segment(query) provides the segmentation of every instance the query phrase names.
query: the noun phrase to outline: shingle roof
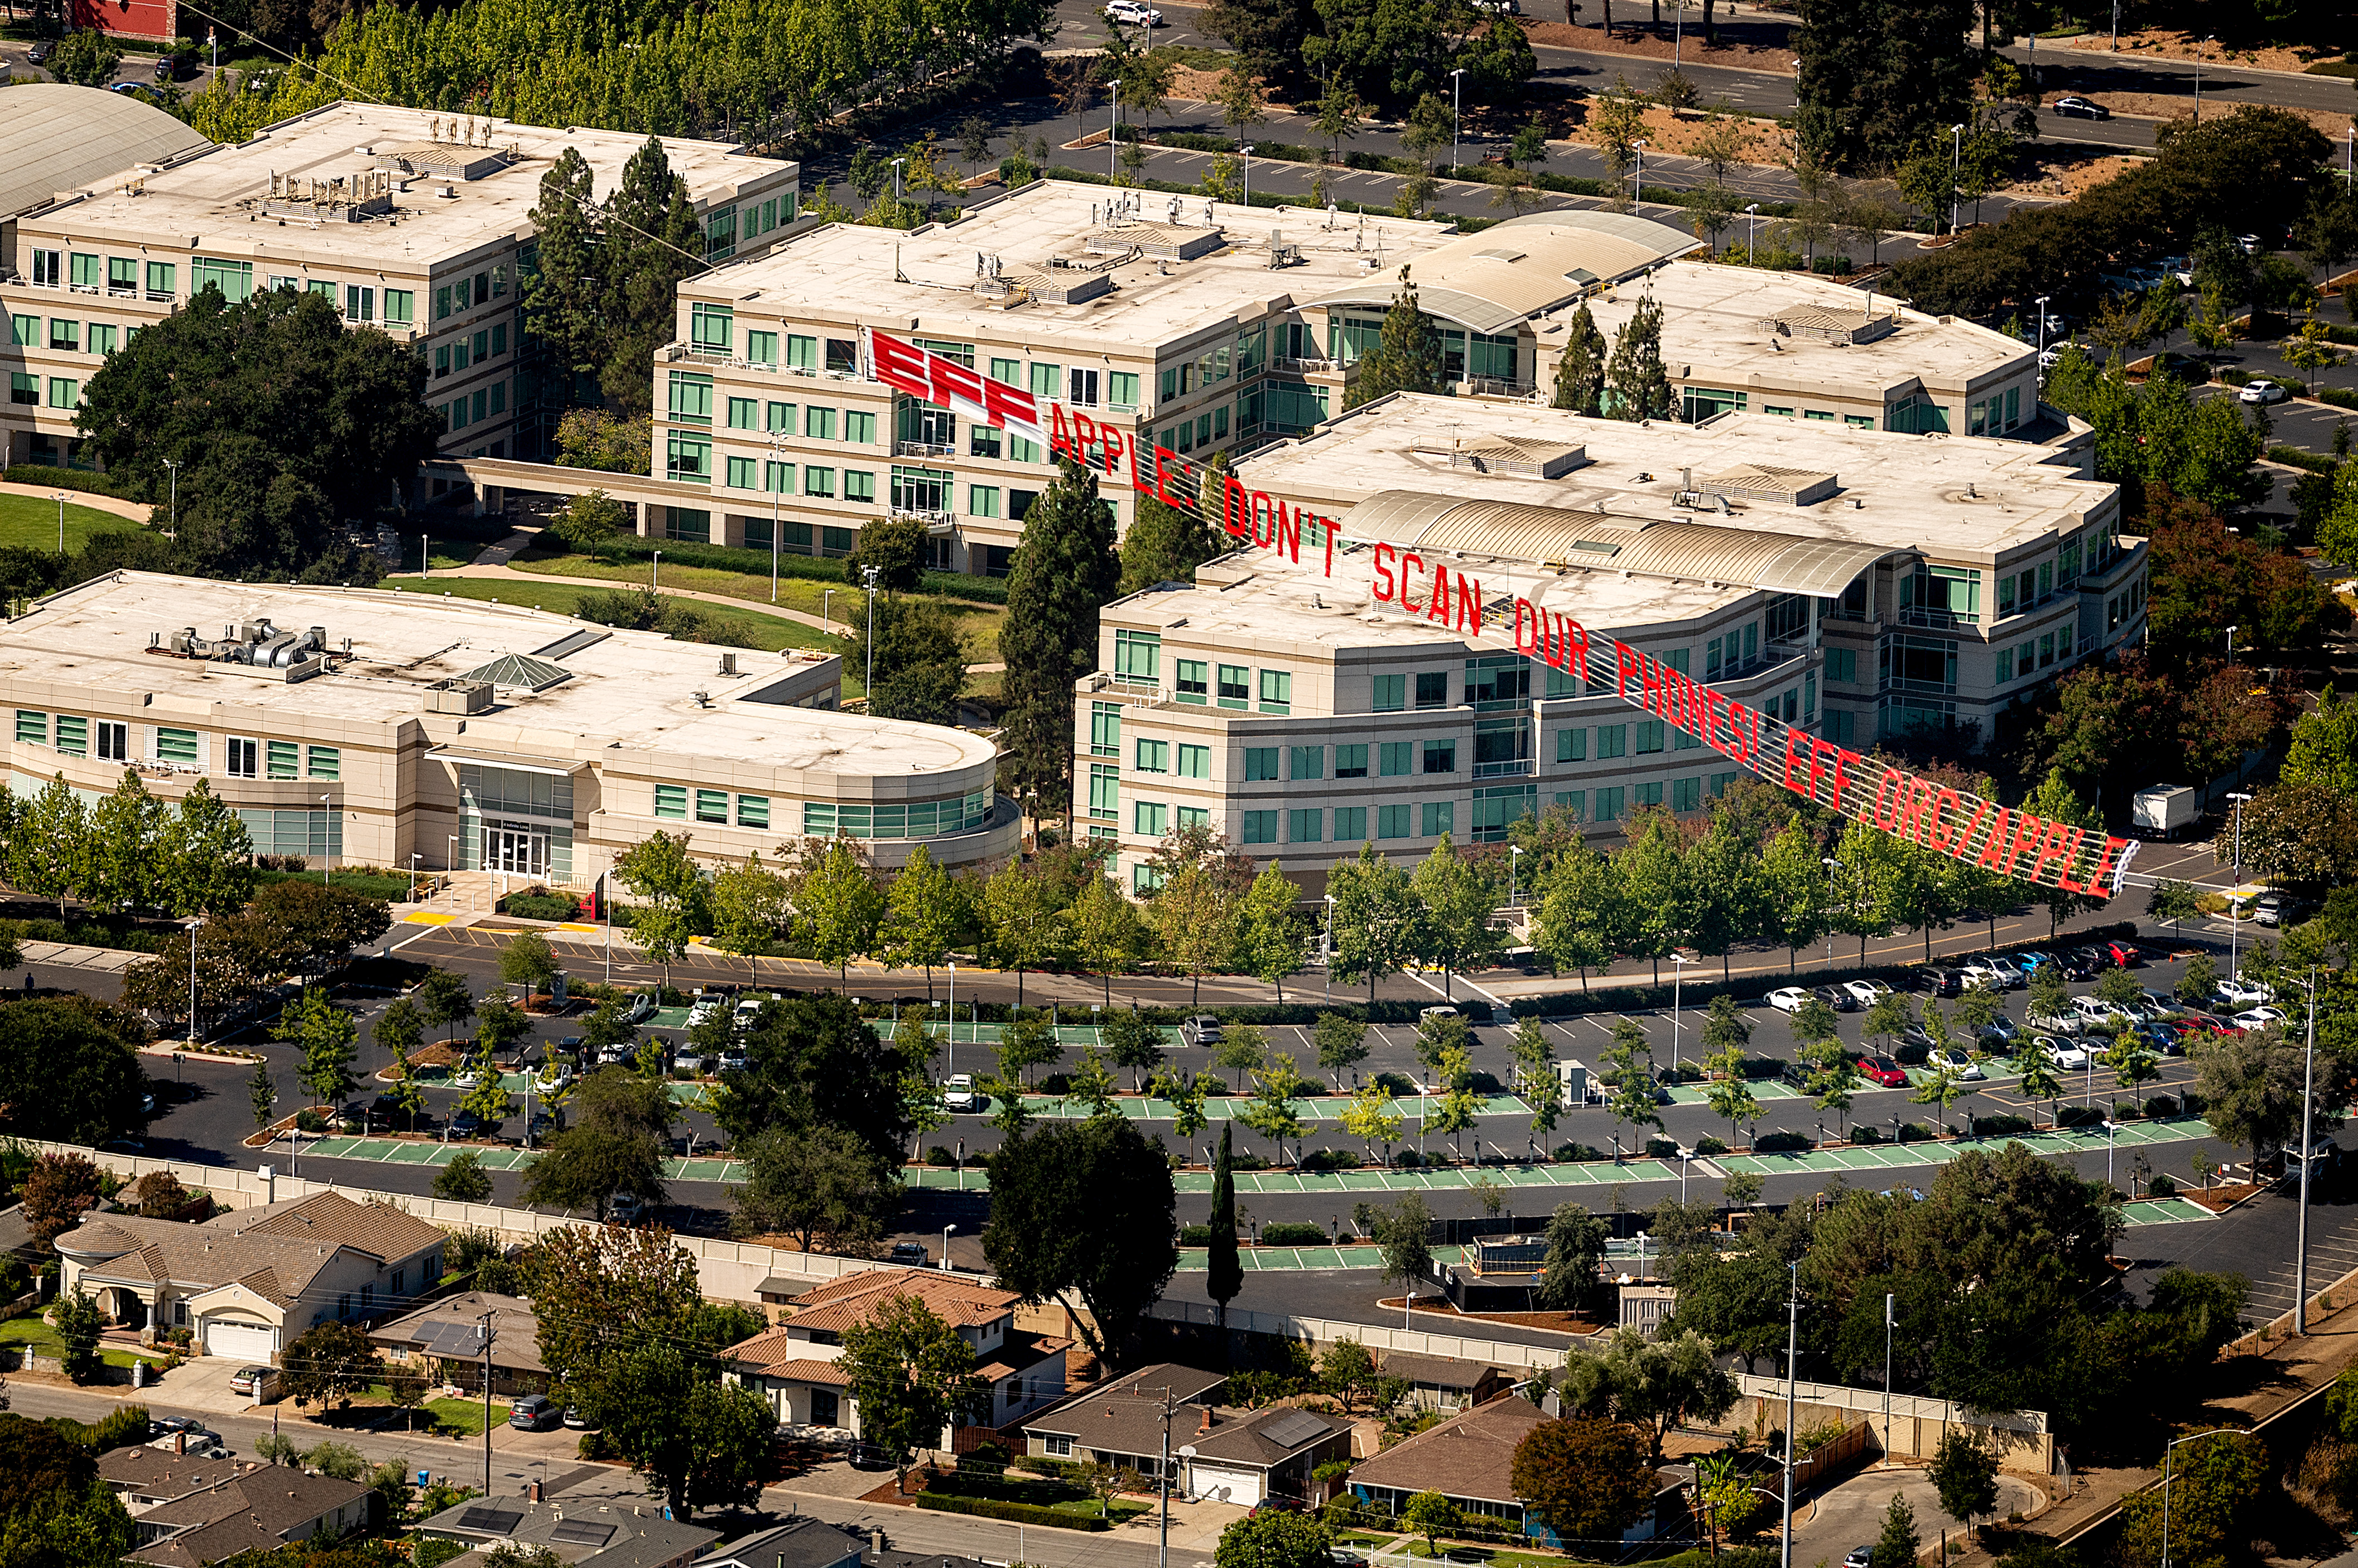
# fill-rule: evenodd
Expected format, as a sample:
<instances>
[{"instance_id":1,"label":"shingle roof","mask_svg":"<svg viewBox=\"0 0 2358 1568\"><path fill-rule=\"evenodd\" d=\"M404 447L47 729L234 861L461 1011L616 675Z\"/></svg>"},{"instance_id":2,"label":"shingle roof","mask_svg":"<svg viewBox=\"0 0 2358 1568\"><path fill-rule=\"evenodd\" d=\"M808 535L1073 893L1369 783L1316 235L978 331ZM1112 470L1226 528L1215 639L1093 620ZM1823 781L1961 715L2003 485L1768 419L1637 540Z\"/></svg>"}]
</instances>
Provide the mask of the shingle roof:
<instances>
[{"instance_id":1,"label":"shingle roof","mask_svg":"<svg viewBox=\"0 0 2358 1568\"><path fill-rule=\"evenodd\" d=\"M289 1533L366 1496L369 1488L362 1483L338 1480L285 1466L250 1466L244 1476L157 1506L139 1517L143 1529L173 1529L178 1532L157 1545L177 1548L176 1552L157 1555L156 1546L133 1555L137 1560L178 1565L216 1563L248 1550L268 1550L282 1544Z\"/></svg>"},{"instance_id":2,"label":"shingle roof","mask_svg":"<svg viewBox=\"0 0 2358 1568\"><path fill-rule=\"evenodd\" d=\"M1387 1376L1402 1379L1413 1383L1441 1388L1473 1388L1496 1368L1487 1362L1389 1350L1379 1357L1378 1370Z\"/></svg>"},{"instance_id":3,"label":"shingle roof","mask_svg":"<svg viewBox=\"0 0 2358 1568\"><path fill-rule=\"evenodd\" d=\"M1330 1420L1288 1406L1249 1411L1194 1402L1226 1381L1221 1375L1164 1363L1131 1372L1022 1422L1024 1430L1067 1435L1083 1447L1102 1452L1141 1454L1158 1454L1165 1427L1162 1402L1166 1393L1188 1403L1171 1419L1172 1445L1193 1444L1201 1459L1260 1467L1271 1466L1347 1429ZM1291 1428L1271 1438L1271 1428Z\"/></svg>"},{"instance_id":4,"label":"shingle roof","mask_svg":"<svg viewBox=\"0 0 2358 1568\"><path fill-rule=\"evenodd\" d=\"M283 1308L298 1297L338 1251L347 1248L390 1265L439 1244L448 1238L440 1229L385 1203L358 1204L332 1191L256 1208L232 1211L199 1226L121 1214L90 1219L61 1236L62 1249L90 1260L84 1266L96 1280L154 1283L167 1281L202 1291L238 1282Z\"/></svg>"},{"instance_id":5,"label":"shingle roof","mask_svg":"<svg viewBox=\"0 0 2358 1568\"><path fill-rule=\"evenodd\" d=\"M696 1568L734 1563L745 1568L829 1568L849 1557L860 1557L868 1544L865 1538L842 1528L806 1516L745 1537L698 1558Z\"/></svg>"},{"instance_id":6,"label":"shingle roof","mask_svg":"<svg viewBox=\"0 0 2358 1568\"><path fill-rule=\"evenodd\" d=\"M838 1332L863 1322L886 1301L896 1295L913 1296L952 1327L978 1327L1009 1315L1021 1298L1015 1293L942 1272L914 1270L881 1269L848 1275L803 1293L794 1303L789 1323L800 1330Z\"/></svg>"},{"instance_id":7,"label":"shingle roof","mask_svg":"<svg viewBox=\"0 0 2358 1568\"><path fill-rule=\"evenodd\" d=\"M1350 1476L1351 1485L1441 1492L1446 1497L1504 1503L1517 1503L1510 1478L1514 1449L1532 1428L1552 1419L1527 1400L1507 1396L1473 1408L1407 1439L1356 1466Z\"/></svg>"},{"instance_id":8,"label":"shingle roof","mask_svg":"<svg viewBox=\"0 0 2358 1568\"><path fill-rule=\"evenodd\" d=\"M463 1522L471 1509L480 1518L488 1499L478 1498L454 1506L416 1526L421 1533L475 1543L480 1547L507 1544L548 1546L565 1563L594 1564L594 1568L635 1568L668 1563L685 1552L696 1552L719 1539L719 1532L655 1517L632 1505L559 1501L535 1503L519 1497L495 1499L499 1511L514 1519L507 1529L486 1529ZM610 1527L610 1533L599 1536L599 1526ZM480 1554L465 1561L481 1563Z\"/></svg>"},{"instance_id":9,"label":"shingle roof","mask_svg":"<svg viewBox=\"0 0 2358 1568\"><path fill-rule=\"evenodd\" d=\"M485 1312L494 1314L492 1357L494 1367L537 1373L548 1371L538 1354L537 1324L530 1299L493 1292L471 1292L441 1299L382 1325L369 1334L373 1342L388 1347L431 1349L433 1326L455 1324L472 1333Z\"/></svg>"},{"instance_id":10,"label":"shingle roof","mask_svg":"<svg viewBox=\"0 0 2358 1568\"><path fill-rule=\"evenodd\" d=\"M394 1206L377 1202L358 1205L337 1192L325 1192L258 1208L233 1211L208 1223L239 1236L256 1235L293 1240L319 1240L352 1248L392 1263L446 1240L443 1230Z\"/></svg>"},{"instance_id":11,"label":"shingle roof","mask_svg":"<svg viewBox=\"0 0 2358 1568\"><path fill-rule=\"evenodd\" d=\"M835 1361L808 1357L809 1341L790 1340L783 1330L774 1330L733 1346L723 1357L741 1373L838 1387L848 1387L849 1376Z\"/></svg>"},{"instance_id":12,"label":"shingle roof","mask_svg":"<svg viewBox=\"0 0 2358 1568\"><path fill-rule=\"evenodd\" d=\"M100 1478L118 1489L156 1497L175 1497L207 1488L259 1467L254 1462L233 1459L211 1460L141 1445L113 1449L98 1456L96 1467Z\"/></svg>"}]
</instances>

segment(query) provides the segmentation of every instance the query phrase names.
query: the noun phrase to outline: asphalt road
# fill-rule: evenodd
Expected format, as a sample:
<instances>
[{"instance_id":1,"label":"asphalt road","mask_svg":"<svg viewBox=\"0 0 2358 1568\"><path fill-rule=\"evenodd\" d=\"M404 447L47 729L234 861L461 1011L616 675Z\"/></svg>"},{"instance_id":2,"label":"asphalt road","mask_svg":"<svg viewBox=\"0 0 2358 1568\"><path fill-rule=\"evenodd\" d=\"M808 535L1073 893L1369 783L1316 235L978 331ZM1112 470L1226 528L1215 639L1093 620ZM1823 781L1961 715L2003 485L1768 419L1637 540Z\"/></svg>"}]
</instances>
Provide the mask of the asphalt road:
<instances>
[{"instance_id":1,"label":"asphalt road","mask_svg":"<svg viewBox=\"0 0 2358 1568\"><path fill-rule=\"evenodd\" d=\"M2063 49L2052 43L2033 51L2024 40L2002 48L2000 52L2020 64L2037 65L2042 84L2053 85L2060 69L2071 71L2071 91L2180 93L2193 94L2198 72L2194 63L2155 59L2129 51L2116 53ZM2206 113L2212 105L2272 104L2346 114L2358 103L2350 79L2290 73L2205 63L2200 69L2200 85Z\"/></svg>"}]
</instances>

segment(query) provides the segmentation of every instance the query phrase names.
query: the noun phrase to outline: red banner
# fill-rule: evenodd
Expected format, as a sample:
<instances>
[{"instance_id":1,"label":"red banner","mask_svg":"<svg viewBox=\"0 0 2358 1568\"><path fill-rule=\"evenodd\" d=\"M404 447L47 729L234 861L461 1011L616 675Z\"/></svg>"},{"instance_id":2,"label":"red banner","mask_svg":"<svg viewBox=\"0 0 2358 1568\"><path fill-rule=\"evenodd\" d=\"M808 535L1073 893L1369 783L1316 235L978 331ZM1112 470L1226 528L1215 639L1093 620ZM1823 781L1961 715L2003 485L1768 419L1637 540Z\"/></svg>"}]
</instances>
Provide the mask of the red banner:
<instances>
[{"instance_id":1,"label":"red banner","mask_svg":"<svg viewBox=\"0 0 2358 1568\"><path fill-rule=\"evenodd\" d=\"M2005 807L1837 746L1742 703L1616 639L1594 637L1580 622L1516 594L1488 593L1476 576L1385 541L1370 541L1372 596L1468 640L1507 634L1519 654L1565 671L1693 736L1759 777L1855 820L2004 877L2104 899L2121 890L2135 843ZM991 380L910 342L871 330L871 359L876 378L906 394L1045 443L1062 456L1174 508L1212 517L1242 546L1272 551L1299 565L1305 534L1323 545L1323 575L1335 577L1337 531L1334 521L1222 475L1215 495L1203 494L1206 470L1174 452L1064 405Z\"/></svg>"}]
</instances>

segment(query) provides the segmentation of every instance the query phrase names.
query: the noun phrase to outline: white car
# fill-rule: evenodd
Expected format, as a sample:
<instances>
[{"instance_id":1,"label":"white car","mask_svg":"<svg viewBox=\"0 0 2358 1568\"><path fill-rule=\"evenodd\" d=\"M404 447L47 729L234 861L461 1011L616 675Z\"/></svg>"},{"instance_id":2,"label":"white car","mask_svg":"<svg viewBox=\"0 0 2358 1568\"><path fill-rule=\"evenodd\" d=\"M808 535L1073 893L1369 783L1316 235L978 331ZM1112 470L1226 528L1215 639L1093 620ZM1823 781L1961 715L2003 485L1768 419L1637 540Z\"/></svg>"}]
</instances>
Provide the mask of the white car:
<instances>
[{"instance_id":1,"label":"white car","mask_svg":"<svg viewBox=\"0 0 2358 1568\"><path fill-rule=\"evenodd\" d=\"M449 1079L449 1087L462 1092L471 1091L480 1087L485 1079L483 1074L478 1070L471 1067L460 1071Z\"/></svg>"},{"instance_id":2,"label":"white car","mask_svg":"<svg viewBox=\"0 0 2358 1568\"><path fill-rule=\"evenodd\" d=\"M2093 995L2084 995L2071 999L2071 1005L2083 1019L2092 1023L2101 1023L2115 1016L2129 1016L2127 1009Z\"/></svg>"},{"instance_id":3,"label":"white car","mask_svg":"<svg viewBox=\"0 0 2358 1568\"><path fill-rule=\"evenodd\" d=\"M1963 1052L1936 1050L1928 1054L1927 1065L1936 1071L1945 1071L1963 1081L1984 1081L1986 1076L1982 1067Z\"/></svg>"},{"instance_id":4,"label":"white car","mask_svg":"<svg viewBox=\"0 0 2358 1568\"><path fill-rule=\"evenodd\" d=\"M2244 1029L2259 1029L2283 1024L2288 1022L2287 1014L2281 1010L2270 1005L2261 1005L2234 1015L2231 1021L2236 1027Z\"/></svg>"},{"instance_id":5,"label":"white car","mask_svg":"<svg viewBox=\"0 0 2358 1568\"><path fill-rule=\"evenodd\" d=\"M574 1075L569 1068L560 1064L552 1064L533 1080L535 1091L545 1095L561 1091L573 1081Z\"/></svg>"},{"instance_id":6,"label":"white car","mask_svg":"<svg viewBox=\"0 0 2358 1568\"><path fill-rule=\"evenodd\" d=\"M656 1011L656 1002L652 993L637 993L633 998L623 1015L625 1022L633 1024L643 1023Z\"/></svg>"},{"instance_id":7,"label":"white car","mask_svg":"<svg viewBox=\"0 0 2358 1568\"><path fill-rule=\"evenodd\" d=\"M723 1002L719 998L700 998L691 1006L687 1021L687 1026L692 1029L716 1015L722 1010Z\"/></svg>"},{"instance_id":8,"label":"white car","mask_svg":"<svg viewBox=\"0 0 2358 1568\"><path fill-rule=\"evenodd\" d=\"M602 1047L598 1053L597 1061L601 1065L614 1065L626 1064L632 1061L636 1054L633 1045L620 1043Z\"/></svg>"},{"instance_id":9,"label":"white car","mask_svg":"<svg viewBox=\"0 0 2358 1568\"><path fill-rule=\"evenodd\" d=\"M2056 1068L2069 1070L2084 1070L2090 1066L2092 1060L2089 1051L2082 1044L2057 1040L2048 1042L2051 1060Z\"/></svg>"},{"instance_id":10,"label":"white car","mask_svg":"<svg viewBox=\"0 0 2358 1568\"><path fill-rule=\"evenodd\" d=\"M944 1105L953 1112L967 1113L984 1108L985 1098L977 1090L970 1075L957 1074L948 1078L944 1086Z\"/></svg>"},{"instance_id":11,"label":"white car","mask_svg":"<svg viewBox=\"0 0 2358 1568\"><path fill-rule=\"evenodd\" d=\"M1107 16L1115 22L1145 27L1150 28L1163 25L1163 19L1159 10L1133 0L1109 0L1104 9Z\"/></svg>"},{"instance_id":12,"label":"white car","mask_svg":"<svg viewBox=\"0 0 2358 1568\"><path fill-rule=\"evenodd\" d=\"M2075 1012L2067 1011L2060 1014L2030 1013L2027 1020L2029 1029L2040 1033L2076 1036L2084 1033L2087 1021Z\"/></svg>"},{"instance_id":13,"label":"white car","mask_svg":"<svg viewBox=\"0 0 2358 1568\"><path fill-rule=\"evenodd\" d=\"M2282 385L2275 381L2263 379L2248 382L2238 394L2238 402L2252 406L2266 406L2288 400L2289 395Z\"/></svg>"},{"instance_id":14,"label":"white car","mask_svg":"<svg viewBox=\"0 0 2358 1568\"><path fill-rule=\"evenodd\" d=\"M2220 981L2216 988L2216 996L2224 1002L2248 1007L2266 1003L2273 1000L2273 994L2266 987L2236 977Z\"/></svg>"},{"instance_id":15,"label":"white car","mask_svg":"<svg viewBox=\"0 0 2358 1568\"><path fill-rule=\"evenodd\" d=\"M733 1026L741 1033L750 1031L758 1020L763 1004L759 999L748 997L740 1000L734 1011L732 1019Z\"/></svg>"},{"instance_id":16,"label":"white car","mask_svg":"<svg viewBox=\"0 0 2358 1568\"><path fill-rule=\"evenodd\" d=\"M1811 993L1805 988L1789 987L1774 990L1765 999L1771 1009L1787 1013L1796 1013L1811 1001Z\"/></svg>"},{"instance_id":17,"label":"white car","mask_svg":"<svg viewBox=\"0 0 2358 1568\"><path fill-rule=\"evenodd\" d=\"M744 1049L732 1047L719 1053L718 1063L719 1070L724 1073L746 1071L750 1059Z\"/></svg>"},{"instance_id":18,"label":"white car","mask_svg":"<svg viewBox=\"0 0 2358 1568\"><path fill-rule=\"evenodd\" d=\"M1884 995L1889 993L1891 988L1879 982L1869 980L1856 980L1844 983L1843 989L1855 998L1860 1008L1870 1008Z\"/></svg>"}]
</instances>

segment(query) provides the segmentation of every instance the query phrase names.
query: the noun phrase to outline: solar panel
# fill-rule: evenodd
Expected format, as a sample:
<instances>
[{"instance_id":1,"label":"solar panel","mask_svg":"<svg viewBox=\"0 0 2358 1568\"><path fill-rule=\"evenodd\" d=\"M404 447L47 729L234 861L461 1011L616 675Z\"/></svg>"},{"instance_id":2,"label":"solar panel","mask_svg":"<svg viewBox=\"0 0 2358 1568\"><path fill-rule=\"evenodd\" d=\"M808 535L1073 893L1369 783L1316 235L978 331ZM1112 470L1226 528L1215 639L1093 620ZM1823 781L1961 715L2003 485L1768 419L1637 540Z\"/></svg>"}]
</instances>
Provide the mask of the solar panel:
<instances>
[{"instance_id":1,"label":"solar panel","mask_svg":"<svg viewBox=\"0 0 2358 1568\"><path fill-rule=\"evenodd\" d=\"M486 1506L478 1506L468 1509L456 1522L459 1529L504 1535L512 1532L524 1518L523 1510Z\"/></svg>"},{"instance_id":2,"label":"solar panel","mask_svg":"<svg viewBox=\"0 0 2358 1568\"><path fill-rule=\"evenodd\" d=\"M1260 1434L1264 1440L1284 1448L1295 1447L1325 1434L1331 1430L1329 1423L1317 1416L1297 1411L1282 1416L1260 1429Z\"/></svg>"},{"instance_id":3,"label":"solar panel","mask_svg":"<svg viewBox=\"0 0 2358 1568\"><path fill-rule=\"evenodd\" d=\"M417 1331L417 1345L422 1353L443 1357L470 1357L481 1355L482 1345L477 1325L440 1320L421 1325Z\"/></svg>"},{"instance_id":4,"label":"solar panel","mask_svg":"<svg viewBox=\"0 0 2358 1568\"><path fill-rule=\"evenodd\" d=\"M556 1524L550 1531L549 1539L552 1544L581 1545L596 1549L602 1549L616 1531L617 1526L580 1520L564 1520Z\"/></svg>"}]
</instances>

